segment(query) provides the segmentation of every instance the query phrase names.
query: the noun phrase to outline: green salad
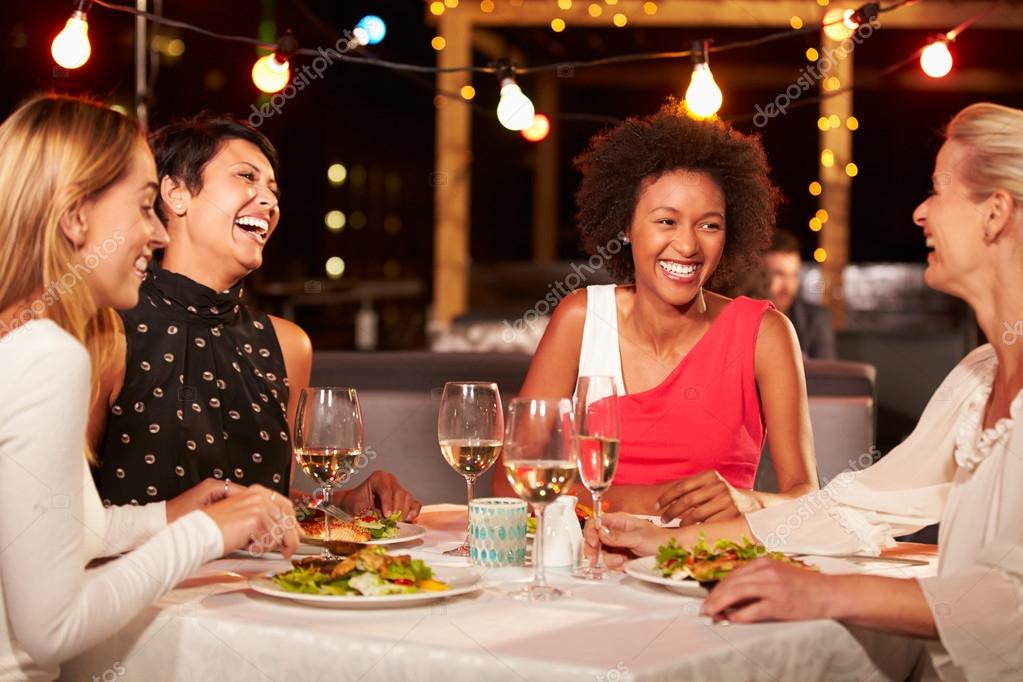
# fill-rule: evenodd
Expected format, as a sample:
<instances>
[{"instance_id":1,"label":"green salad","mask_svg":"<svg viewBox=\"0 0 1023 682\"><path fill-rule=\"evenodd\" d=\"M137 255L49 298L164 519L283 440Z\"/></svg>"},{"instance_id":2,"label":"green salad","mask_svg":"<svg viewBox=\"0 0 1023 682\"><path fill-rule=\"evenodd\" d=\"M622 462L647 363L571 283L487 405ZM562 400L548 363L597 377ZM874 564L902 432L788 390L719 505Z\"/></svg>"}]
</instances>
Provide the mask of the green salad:
<instances>
[{"instance_id":1,"label":"green salad","mask_svg":"<svg viewBox=\"0 0 1023 682\"><path fill-rule=\"evenodd\" d=\"M285 591L312 594L347 596L378 596L443 591L449 588L447 584L434 579L432 569L421 560L404 555L396 556L389 555L382 547L370 546L340 560L328 561L317 558L308 558L294 562L291 570L273 575L273 581Z\"/></svg>"},{"instance_id":2,"label":"green salad","mask_svg":"<svg viewBox=\"0 0 1023 682\"><path fill-rule=\"evenodd\" d=\"M769 552L763 545L754 543L744 536L742 544L727 540L718 540L710 547L701 532L698 542L689 549L681 548L673 537L667 545L659 547L656 557L655 568L662 577L678 580L692 579L704 583L715 583L723 578L731 571L749 562L762 557L768 557L798 564L802 563L778 552Z\"/></svg>"},{"instance_id":3,"label":"green salad","mask_svg":"<svg viewBox=\"0 0 1023 682\"><path fill-rule=\"evenodd\" d=\"M375 511L372 511L355 517L354 523L358 527L365 529L369 531L373 539L380 539L393 538L399 535L398 523L402 516L400 511L393 512L389 515L384 517Z\"/></svg>"}]
</instances>

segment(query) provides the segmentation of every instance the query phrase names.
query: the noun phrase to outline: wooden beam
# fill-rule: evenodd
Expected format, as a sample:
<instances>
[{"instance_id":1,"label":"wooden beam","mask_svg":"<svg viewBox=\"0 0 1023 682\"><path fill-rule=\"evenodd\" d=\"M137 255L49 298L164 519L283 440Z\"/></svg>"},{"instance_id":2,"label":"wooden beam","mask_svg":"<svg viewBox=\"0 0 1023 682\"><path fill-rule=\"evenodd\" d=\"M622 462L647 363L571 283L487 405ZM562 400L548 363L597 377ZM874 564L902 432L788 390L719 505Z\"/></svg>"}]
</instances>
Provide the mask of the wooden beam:
<instances>
[{"instance_id":1,"label":"wooden beam","mask_svg":"<svg viewBox=\"0 0 1023 682\"><path fill-rule=\"evenodd\" d=\"M548 138L534 145L532 253L534 262L545 263L557 260L559 228L559 153L557 113L559 109L559 80L555 74L549 72L538 75L531 83L533 100L537 111L546 114L553 122Z\"/></svg>"},{"instance_id":2,"label":"wooden beam","mask_svg":"<svg viewBox=\"0 0 1023 682\"><path fill-rule=\"evenodd\" d=\"M471 109L464 104L440 98L443 103L437 111L435 128L436 160L435 170L430 179L434 187L435 213L433 319L442 324L448 324L467 309L468 301L471 159ZM440 19L439 28L446 41L446 48L438 53L438 66L443 68L469 64L472 60L472 28L459 12L447 12ZM471 83L471 74L457 72L437 74L437 89L458 93L462 86Z\"/></svg>"},{"instance_id":3,"label":"wooden beam","mask_svg":"<svg viewBox=\"0 0 1023 682\"><path fill-rule=\"evenodd\" d=\"M483 12L479 2L464 0L457 9L446 11L442 17L451 14L463 15L472 25L505 27L546 26L555 16L564 19L569 28L581 26L613 28L612 17L621 12L627 19L626 27L688 26L787 27L792 16L799 16L806 22L834 6L859 7L861 2L834 2L822 9L815 0L672 0L656 1L657 11L651 15L644 13L644 0L622 0L612 7L598 0L575 0L569 10L560 10L555 0L525 0L518 4L496 0L493 12ZM990 7L990 1L927 1L881 14L881 26L897 28L923 28L947 31L962 21ZM978 21L974 26L993 28L1023 28L1023 6L1006 4ZM601 6L601 15L593 18L589 13L589 5Z\"/></svg>"}]
</instances>

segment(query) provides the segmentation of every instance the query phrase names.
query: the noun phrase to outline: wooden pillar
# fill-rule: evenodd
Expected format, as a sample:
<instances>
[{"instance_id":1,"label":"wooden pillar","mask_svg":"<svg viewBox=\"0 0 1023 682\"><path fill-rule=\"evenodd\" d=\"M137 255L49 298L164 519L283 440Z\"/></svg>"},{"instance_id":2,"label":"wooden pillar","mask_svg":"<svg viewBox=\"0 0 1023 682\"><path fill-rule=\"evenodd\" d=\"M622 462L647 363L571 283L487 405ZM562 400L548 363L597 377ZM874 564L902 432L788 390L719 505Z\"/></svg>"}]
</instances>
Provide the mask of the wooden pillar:
<instances>
[{"instance_id":1,"label":"wooden pillar","mask_svg":"<svg viewBox=\"0 0 1023 682\"><path fill-rule=\"evenodd\" d=\"M836 114L839 119L839 126L830 126L819 134L819 164L822 188L820 207L827 211L828 218L819 234L819 246L826 251L826 259L821 265L825 285L822 303L831 309L834 327L840 330L846 327L846 313L845 298L842 294L844 270L849 260L851 187L852 179L846 172L846 165L852 161L852 132L845 123L853 113L853 51L847 49L852 43L833 40L822 31L822 45L820 63L827 59L833 64L823 76L819 86L824 97L819 103L819 116L826 118ZM828 97L830 90L824 86L831 77L837 77L842 94ZM832 165L824 166L824 156L829 149L831 153Z\"/></svg>"},{"instance_id":2,"label":"wooden pillar","mask_svg":"<svg viewBox=\"0 0 1023 682\"><path fill-rule=\"evenodd\" d=\"M435 214L433 319L445 325L468 308L471 162L471 109L463 103L444 100L436 115L435 135L436 147L436 165L430 181L434 188ZM446 39L446 47L438 53L438 67L462 66L472 63L471 24L457 11L444 13L438 20L438 34ZM459 92L462 86L472 83L472 74L455 72L437 74L437 88L449 92Z\"/></svg>"},{"instance_id":3,"label":"wooden pillar","mask_svg":"<svg viewBox=\"0 0 1023 682\"><path fill-rule=\"evenodd\" d=\"M559 228L559 124L557 118L559 103L559 83L555 73L545 72L528 79L526 86L538 112L546 114L551 119L551 130L547 138L535 145L533 183L533 209L532 250L534 262L547 263L557 259Z\"/></svg>"}]
</instances>

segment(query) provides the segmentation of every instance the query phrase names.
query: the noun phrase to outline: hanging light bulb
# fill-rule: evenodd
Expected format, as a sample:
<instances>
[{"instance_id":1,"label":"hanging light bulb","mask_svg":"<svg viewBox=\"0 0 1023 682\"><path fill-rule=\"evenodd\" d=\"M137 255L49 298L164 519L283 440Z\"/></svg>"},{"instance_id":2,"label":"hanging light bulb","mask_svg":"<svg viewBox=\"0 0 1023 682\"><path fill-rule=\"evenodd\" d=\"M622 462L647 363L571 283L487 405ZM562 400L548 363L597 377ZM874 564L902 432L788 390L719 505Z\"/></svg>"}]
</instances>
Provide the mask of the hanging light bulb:
<instances>
[{"instance_id":1,"label":"hanging light bulb","mask_svg":"<svg viewBox=\"0 0 1023 682\"><path fill-rule=\"evenodd\" d=\"M697 118L707 118L714 115L720 108L723 100L721 90L715 82L708 63L709 41L694 41L692 51L694 66L692 77L685 94L685 104L690 113Z\"/></svg>"},{"instance_id":2,"label":"hanging light bulb","mask_svg":"<svg viewBox=\"0 0 1023 682\"><path fill-rule=\"evenodd\" d=\"M528 128L533 124L535 112L534 105L517 84L514 79L514 68L509 61L505 60L497 65L497 75L501 85L500 100L497 109L497 116L500 123L509 130L521 131Z\"/></svg>"},{"instance_id":3,"label":"hanging light bulb","mask_svg":"<svg viewBox=\"0 0 1023 682\"><path fill-rule=\"evenodd\" d=\"M92 0L78 0L75 10L66 23L64 28L54 39L51 45L51 54L55 62L62 67L68 69L76 69L85 64L91 55L91 47L88 37L88 28L87 13Z\"/></svg>"},{"instance_id":4,"label":"hanging light bulb","mask_svg":"<svg viewBox=\"0 0 1023 682\"><path fill-rule=\"evenodd\" d=\"M945 36L939 36L923 49L920 55L920 65L925 74L933 78L940 78L946 76L950 71L953 65L953 57L948 47L949 39Z\"/></svg>"},{"instance_id":5,"label":"hanging light bulb","mask_svg":"<svg viewBox=\"0 0 1023 682\"><path fill-rule=\"evenodd\" d=\"M298 50L298 43L289 30L279 39L275 51L258 59L252 69L252 78L254 83L262 92L270 94L278 92L286 87L290 79L290 68L289 57Z\"/></svg>"}]
</instances>

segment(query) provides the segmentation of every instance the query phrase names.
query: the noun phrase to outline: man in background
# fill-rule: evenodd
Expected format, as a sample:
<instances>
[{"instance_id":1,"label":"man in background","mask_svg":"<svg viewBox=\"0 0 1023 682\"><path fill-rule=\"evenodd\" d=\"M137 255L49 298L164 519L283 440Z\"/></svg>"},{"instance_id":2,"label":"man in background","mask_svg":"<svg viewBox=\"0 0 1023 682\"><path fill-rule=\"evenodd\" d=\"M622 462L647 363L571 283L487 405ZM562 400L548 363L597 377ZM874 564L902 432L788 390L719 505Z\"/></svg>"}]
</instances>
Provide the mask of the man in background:
<instances>
[{"instance_id":1,"label":"man in background","mask_svg":"<svg viewBox=\"0 0 1023 682\"><path fill-rule=\"evenodd\" d=\"M804 357L820 359L836 359L835 339L830 310L821 306L805 302L799 295L800 273L802 265L800 243L795 235L785 230L776 229L770 246L764 257L764 263L770 277L770 299L778 309L789 317L795 328Z\"/></svg>"}]
</instances>

